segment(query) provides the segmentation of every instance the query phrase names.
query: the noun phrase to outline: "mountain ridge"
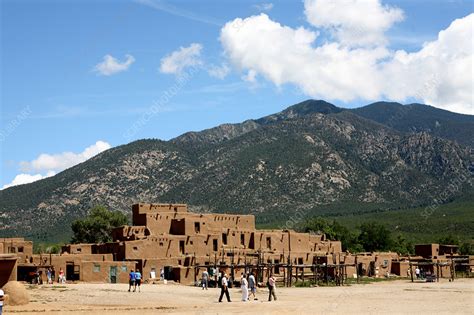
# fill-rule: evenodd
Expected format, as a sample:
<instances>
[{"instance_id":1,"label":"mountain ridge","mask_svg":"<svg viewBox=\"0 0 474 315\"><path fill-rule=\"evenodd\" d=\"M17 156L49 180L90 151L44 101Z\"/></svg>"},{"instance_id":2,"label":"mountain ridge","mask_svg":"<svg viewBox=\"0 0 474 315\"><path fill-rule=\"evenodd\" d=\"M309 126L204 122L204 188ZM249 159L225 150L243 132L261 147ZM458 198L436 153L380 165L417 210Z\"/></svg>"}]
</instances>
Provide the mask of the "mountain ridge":
<instances>
[{"instance_id":1,"label":"mountain ridge","mask_svg":"<svg viewBox=\"0 0 474 315\"><path fill-rule=\"evenodd\" d=\"M0 191L1 228L0 236L20 234L36 239L56 239L60 234L57 227L67 234L65 227L74 219L85 215L92 205L101 204L128 213L130 204L136 202L189 202L193 211L221 211L256 214L258 222L270 222L284 219L298 211L306 215L327 213L333 209L354 213L377 209L421 206L445 192L447 183L461 174L468 173L471 177L474 170L470 147L451 139L435 136L427 130L404 132L381 123L380 114L376 112L372 120L353 110L339 108L327 102L309 100L292 106L278 113L237 124L226 124L198 132L186 133L168 141L149 139L139 140L110 149L53 177L29 184L13 187ZM465 195L466 184L447 197L446 202ZM430 119L442 119L443 115L433 114L431 118L424 117L423 123ZM457 116L452 116L451 123L457 122Z\"/></svg>"}]
</instances>

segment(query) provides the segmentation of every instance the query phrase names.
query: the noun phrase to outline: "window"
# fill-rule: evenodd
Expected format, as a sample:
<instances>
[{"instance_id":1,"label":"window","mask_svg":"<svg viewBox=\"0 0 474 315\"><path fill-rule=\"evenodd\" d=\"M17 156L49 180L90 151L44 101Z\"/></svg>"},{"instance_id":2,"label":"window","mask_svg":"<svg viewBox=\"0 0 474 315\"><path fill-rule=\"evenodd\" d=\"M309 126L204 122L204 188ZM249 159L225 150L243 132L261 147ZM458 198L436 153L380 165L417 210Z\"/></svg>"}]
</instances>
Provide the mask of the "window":
<instances>
[{"instance_id":1,"label":"window","mask_svg":"<svg viewBox=\"0 0 474 315\"><path fill-rule=\"evenodd\" d=\"M298 264L301 265L303 264L303 258L298 258Z\"/></svg>"},{"instance_id":2,"label":"window","mask_svg":"<svg viewBox=\"0 0 474 315\"><path fill-rule=\"evenodd\" d=\"M127 266L122 266L121 270L122 268L122 272L127 272Z\"/></svg>"},{"instance_id":3,"label":"window","mask_svg":"<svg viewBox=\"0 0 474 315\"><path fill-rule=\"evenodd\" d=\"M227 234L226 233L222 233L222 241L224 245L227 245Z\"/></svg>"},{"instance_id":4,"label":"window","mask_svg":"<svg viewBox=\"0 0 474 315\"><path fill-rule=\"evenodd\" d=\"M384 268L388 267L389 260L388 262L388 260L384 260L383 263L383 267L386 267Z\"/></svg>"},{"instance_id":5,"label":"window","mask_svg":"<svg viewBox=\"0 0 474 315\"><path fill-rule=\"evenodd\" d=\"M174 211L177 212L178 208L176 207L174 207Z\"/></svg>"},{"instance_id":6,"label":"window","mask_svg":"<svg viewBox=\"0 0 474 315\"><path fill-rule=\"evenodd\" d=\"M135 251L139 250L138 249L138 247L134 246L133 249Z\"/></svg>"},{"instance_id":7,"label":"window","mask_svg":"<svg viewBox=\"0 0 474 315\"><path fill-rule=\"evenodd\" d=\"M159 242L159 246L163 247L162 246L164 245L163 242Z\"/></svg>"},{"instance_id":8,"label":"window","mask_svg":"<svg viewBox=\"0 0 474 315\"><path fill-rule=\"evenodd\" d=\"M179 250L181 254L184 254L185 252L185 244L184 240L180 240L182 241L179 241Z\"/></svg>"},{"instance_id":9,"label":"window","mask_svg":"<svg viewBox=\"0 0 474 315\"><path fill-rule=\"evenodd\" d=\"M271 237L267 237L266 240L267 248L270 249L271 249Z\"/></svg>"},{"instance_id":10,"label":"window","mask_svg":"<svg viewBox=\"0 0 474 315\"><path fill-rule=\"evenodd\" d=\"M241 235L240 242L241 240L241 245L245 246L245 234L242 233Z\"/></svg>"},{"instance_id":11,"label":"window","mask_svg":"<svg viewBox=\"0 0 474 315\"><path fill-rule=\"evenodd\" d=\"M213 251L217 251L218 249L218 241L217 239L213 239Z\"/></svg>"},{"instance_id":12,"label":"window","mask_svg":"<svg viewBox=\"0 0 474 315\"><path fill-rule=\"evenodd\" d=\"M199 222L195 222L194 225L195 229L195 233L200 233L200 224Z\"/></svg>"},{"instance_id":13,"label":"window","mask_svg":"<svg viewBox=\"0 0 474 315\"><path fill-rule=\"evenodd\" d=\"M93 268L93 272L100 272L100 265L96 264L94 264Z\"/></svg>"},{"instance_id":14,"label":"window","mask_svg":"<svg viewBox=\"0 0 474 315\"><path fill-rule=\"evenodd\" d=\"M82 250L82 248L77 248L76 250L77 252L81 252Z\"/></svg>"},{"instance_id":15,"label":"window","mask_svg":"<svg viewBox=\"0 0 474 315\"><path fill-rule=\"evenodd\" d=\"M18 252L20 253L24 252L24 247L18 247Z\"/></svg>"}]
</instances>

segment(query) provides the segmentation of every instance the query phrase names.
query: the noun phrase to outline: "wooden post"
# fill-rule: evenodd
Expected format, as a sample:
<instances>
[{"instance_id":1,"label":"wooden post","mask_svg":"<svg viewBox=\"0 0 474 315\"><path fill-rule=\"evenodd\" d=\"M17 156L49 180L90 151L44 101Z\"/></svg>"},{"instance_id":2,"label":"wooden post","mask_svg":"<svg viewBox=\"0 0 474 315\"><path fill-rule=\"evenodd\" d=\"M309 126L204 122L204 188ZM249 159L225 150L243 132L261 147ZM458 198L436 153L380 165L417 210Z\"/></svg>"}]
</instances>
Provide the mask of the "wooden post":
<instances>
[{"instance_id":1,"label":"wooden post","mask_svg":"<svg viewBox=\"0 0 474 315\"><path fill-rule=\"evenodd\" d=\"M356 274L357 282L359 285L359 268L357 256L355 258L355 262Z\"/></svg>"},{"instance_id":2,"label":"wooden post","mask_svg":"<svg viewBox=\"0 0 474 315\"><path fill-rule=\"evenodd\" d=\"M328 267L328 265L326 262L325 267L325 280L327 286L329 283Z\"/></svg>"},{"instance_id":3,"label":"wooden post","mask_svg":"<svg viewBox=\"0 0 474 315\"><path fill-rule=\"evenodd\" d=\"M413 273L413 266L411 260L409 264L410 270L411 282L414 282Z\"/></svg>"},{"instance_id":4,"label":"wooden post","mask_svg":"<svg viewBox=\"0 0 474 315\"><path fill-rule=\"evenodd\" d=\"M436 269L437 275L436 273L437 277L437 282L439 282L440 270L440 265L439 265L440 263L438 259L436 265Z\"/></svg>"},{"instance_id":5,"label":"wooden post","mask_svg":"<svg viewBox=\"0 0 474 315\"><path fill-rule=\"evenodd\" d=\"M453 282L455 278L455 266L454 261L455 260L451 259L451 277Z\"/></svg>"}]
</instances>

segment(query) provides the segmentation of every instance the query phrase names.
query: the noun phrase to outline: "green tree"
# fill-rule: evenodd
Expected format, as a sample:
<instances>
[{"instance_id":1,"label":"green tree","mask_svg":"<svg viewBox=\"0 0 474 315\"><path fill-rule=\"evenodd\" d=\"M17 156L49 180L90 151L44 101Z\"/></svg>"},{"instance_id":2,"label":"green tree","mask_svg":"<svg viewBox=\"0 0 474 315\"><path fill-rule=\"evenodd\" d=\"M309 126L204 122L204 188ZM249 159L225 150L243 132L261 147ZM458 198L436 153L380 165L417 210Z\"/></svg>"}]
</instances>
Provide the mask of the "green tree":
<instances>
[{"instance_id":1,"label":"green tree","mask_svg":"<svg viewBox=\"0 0 474 315\"><path fill-rule=\"evenodd\" d=\"M334 220L330 222L320 217L316 217L306 221L303 225L303 231L305 232L324 233L328 239L341 241L343 251L344 250L348 250L352 252L358 252L363 250L361 246L357 242L357 238L354 234L350 232L348 228L342 225Z\"/></svg>"},{"instance_id":2,"label":"green tree","mask_svg":"<svg viewBox=\"0 0 474 315\"><path fill-rule=\"evenodd\" d=\"M391 233L384 225L374 222L367 222L369 223L364 223L359 227L360 231L358 238L359 243L361 244L365 251L371 252L374 251L385 251L390 249L393 243L391 237Z\"/></svg>"},{"instance_id":3,"label":"green tree","mask_svg":"<svg viewBox=\"0 0 474 315\"><path fill-rule=\"evenodd\" d=\"M94 206L86 218L75 220L71 226L73 233L72 243L103 243L112 241L111 233L114 228L128 224L128 219L123 213L116 211L110 211L104 206Z\"/></svg>"}]
</instances>

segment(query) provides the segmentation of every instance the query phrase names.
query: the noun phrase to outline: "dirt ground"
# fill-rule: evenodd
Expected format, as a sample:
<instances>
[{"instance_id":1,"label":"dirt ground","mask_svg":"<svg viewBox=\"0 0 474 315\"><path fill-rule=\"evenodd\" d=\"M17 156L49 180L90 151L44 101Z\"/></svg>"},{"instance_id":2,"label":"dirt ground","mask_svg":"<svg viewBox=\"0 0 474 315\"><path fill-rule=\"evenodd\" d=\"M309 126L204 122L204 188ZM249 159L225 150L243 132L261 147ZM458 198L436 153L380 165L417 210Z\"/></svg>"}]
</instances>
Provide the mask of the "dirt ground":
<instances>
[{"instance_id":1,"label":"dirt ground","mask_svg":"<svg viewBox=\"0 0 474 315\"><path fill-rule=\"evenodd\" d=\"M226 314L230 313L257 314L401 314L474 314L474 279L456 279L455 283L443 280L438 283L412 283L406 280L387 281L339 287L289 288L277 288L278 302L268 302L268 291L262 288L258 293L259 301L241 302L241 294L239 289L231 289L232 303L218 303L219 289L203 290L199 288L171 284L143 285L140 293L128 292L128 286L124 284L79 284L27 286L32 301L26 306L5 306L4 314L20 313L25 314L140 314Z\"/></svg>"}]
</instances>

